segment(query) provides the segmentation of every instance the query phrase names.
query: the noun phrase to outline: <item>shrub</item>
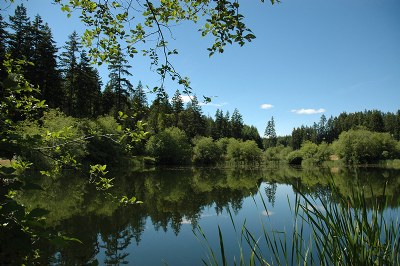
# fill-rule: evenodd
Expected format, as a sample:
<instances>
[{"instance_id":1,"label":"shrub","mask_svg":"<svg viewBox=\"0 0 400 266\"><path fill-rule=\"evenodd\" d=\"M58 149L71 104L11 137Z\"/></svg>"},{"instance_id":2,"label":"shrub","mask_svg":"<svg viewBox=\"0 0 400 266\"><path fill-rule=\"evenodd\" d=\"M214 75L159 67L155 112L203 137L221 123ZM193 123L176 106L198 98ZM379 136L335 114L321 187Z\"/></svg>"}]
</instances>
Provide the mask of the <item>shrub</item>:
<instances>
[{"instance_id":1,"label":"shrub","mask_svg":"<svg viewBox=\"0 0 400 266\"><path fill-rule=\"evenodd\" d=\"M193 157L193 159L195 163L206 164L214 164L220 161L221 159L222 154L222 150L217 144L211 137L199 137L194 140Z\"/></svg>"},{"instance_id":2,"label":"shrub","mask_svg":"<svg viewBox=\"0 0 400 266\"><path fill-rule=\"evenodd\" d=\"M87 155L87 148L86 150L87 141L81 138L84 134L77 118L70 117L55 109L50 109L49 111L45 112L39 121L21 123L16 130L16 134L20 135L23 147L25 147L21 156L25 159L35 164L35 167L43 168L49 168L57 161L53 160L56 158L61 161L66 160L71 160L73 155L73 161L79 161Z\"/></svg>"},{"instance_id":3,"label":"shrub","mask_svg":"<svg viewBox=\"0 0 400 266\"><path fill-rule=\"evenodd\" d=\"M97 137L91 138L88 140L87 149L89 154L87 159L92 163L113 165L121 162L121 160L126 160L128 155L124 148L126 146L116 142L116 141L120 133L120 124L111 116L102 116L93 121L94 120L85 120L83 123L83 127L87 135L97 135Z\"/></svg>"},{"instance_id":4,"label":"shrub","mask_svg":"<svg viewBox=\"0 0 400 266\"><path fill-rule=\"evenodd\" d=\"M307 162L313 164L320 164L325 161L329 160L329 156L331 155L331 150L328 144L324 142L323 142L319 145L316 144L309 141L305 141L301 146L300 152L301 152L304 161L302 162Z\"/></svg>"},{"instance_id":5,"label":"shrub","mask_svg":"<svg viewBox=\"0 0 400 266\"><path fill-rule=\"evenodd\" d=\"M175 127L171 127L166 129L158 134L151 137L146 145L146 150L149 155L155 157L158 163L167 164L184 164L190 162L191 154L191 147L189 143L185 133L181 130Z\"/></svg>"},{"instance_id":6,"label":"shrub","mask_svg":"<svg viewBox=\"0 0 400 266\"><path fill-rule=\"evenodd\" d=\"M247 164L259 164L262 160L262 153L261 149L259 149L257 144L256 142L252 140L248 140L244 142L241 141L236 139L230 138L227 147L227 157L235 163L238 164L238 163Z\"/></svg>"},{"instance_id":7,"label":"shrub","mask_svg":"<svg viewBox=\"0 0 400 266\"><path fill-rule=\"evenodd\" d=\"M396 155L396 141L387 133L372 132L364 129L357 130L351 130L341 133L338 140L335 144L335 151L346 164L368 163L375 162L381 159L394 158Z\"/></svg>"}]
</instances>

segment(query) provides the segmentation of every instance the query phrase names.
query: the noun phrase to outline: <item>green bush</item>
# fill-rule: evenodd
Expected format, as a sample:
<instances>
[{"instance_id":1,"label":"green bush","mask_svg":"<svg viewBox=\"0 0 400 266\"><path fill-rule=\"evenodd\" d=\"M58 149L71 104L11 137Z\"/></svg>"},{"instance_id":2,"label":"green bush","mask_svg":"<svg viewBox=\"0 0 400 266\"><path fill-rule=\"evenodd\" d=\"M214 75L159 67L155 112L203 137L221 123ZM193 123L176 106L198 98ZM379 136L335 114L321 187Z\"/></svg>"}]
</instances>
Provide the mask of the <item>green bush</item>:
<instances>
[{"instance_id":1,"label":"green bush","mask_svg":"<svg viewBox=\"0 0 400 266\"><path fill-rule=\"evenodd\" d=\"M271 147L266 150L264 154L265 160L267 163L270 162L274 162L285 161L287 156L292 150L292 148L290 147L284 147L283 145L279 145L275 147Z\"/></svg>"},{"instance_id":2,"label":"green bush","mask_svg":"<svg viewBox=\"0 0 400 266\"><path fill-rule=\"evenodd\" d=\"M22 145L25 147L20 155L25 159L35 164L35 168L51 168L57 159L60 163L70 161L81 161L87 154L87 141L81 137L84 135L78 119L70 117L55 109L51 109L44 113L40 120L29 122L27 121L20 124L16 130L16 132L21 138Z\"/></svg>"},{"instance_id":3,"label":"green bush","mask_svg":"<svg viewBox=\"0 0 400 266\"><path fill-rule=\"evenodd\" d=\"M396 141L387 133L372 132L364 129L359 129L357 130L351 130L341 133L337 142L335 143L334 148L339 157L347 164L371 163L376 162L382 159L387 159L396 157Z\"/></svg>"},{"instance_id":4,"label":"green bush","mask_svg":"<svg viewBox=\"0 0 400 266\"><path fill-rule=\"evenodd\" d=\"M252 140L248 140L244 142L236 139L230 138L227 147L227 158L233 162L237 164L257 164L261 163L262 159L262 151L258 147L257 143Z\"/></svg>"},{"instance_id":5,"label":"green bush","mask_svg":"<svg viewBox=\"0 0 400 266\"><path fill-rule=\"evenodd\" d=\"M118 138L121 133L121 128L120 124L116 121L114 117L110 116L103 116L98 118L95 120L84 120L82 127L83 127L86 135L89 136L96 136L88 139L87 147L88 153L87 160L92 163L114 165L126 160L129 155L125 149L124 143L117 143Z\"/></svg>"},{"instance_id":6,"label":"green bush","mask_svg":"<svg viewBox=\"0 0 400 266\"><path fill-rule=\"evenodd\" d=\"M190 162L191 154L191 147L188 141L186 134L180 129L175 127L171 127L166 129L158 134L151 137L146 145L146 150L149 155L155 157L158 163L165 164L185 164Z\"/></svg>"},{"instance_id":7,"label":"green bush","mask_svg":"<svg viewBox=\"0 0 400 266\"><path fill-rule=\"evenodd\" d=\"M204 164L214 164L218 163L221 159L222 154L222 150L217 144L211 137L200 137L195 139L194 138L193 144L194 142L193 155L193 159L195 163Z\"/></svg>"},{"instance_id":8,"label":"green bush","mask_svg":"<svg viewBox=\"0 0 400 266\"><path fill-rule=\"evenodd\" d=\"M331 155L331 151L330 147L327 143L323 142L319 145L316 144L309 141L305 141L301 146L300 151L302 155L303 161L305 163L316 164L320 164L324 162L329 160L329 156Z\"/></svg>"}]
</instances>

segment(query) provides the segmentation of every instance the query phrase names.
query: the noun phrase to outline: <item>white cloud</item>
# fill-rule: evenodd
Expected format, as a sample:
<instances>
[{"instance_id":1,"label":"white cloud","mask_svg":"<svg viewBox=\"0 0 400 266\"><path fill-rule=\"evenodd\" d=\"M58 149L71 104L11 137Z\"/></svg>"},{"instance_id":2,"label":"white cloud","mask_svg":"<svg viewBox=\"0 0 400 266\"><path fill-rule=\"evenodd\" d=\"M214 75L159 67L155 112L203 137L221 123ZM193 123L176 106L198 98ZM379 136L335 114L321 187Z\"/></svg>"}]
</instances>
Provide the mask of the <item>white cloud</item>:
<instances>
[{"instance_id":1,"label":"white cloud","mask_svg":"<svg viewBox=\"0 0 400 266\"><path fill-rule=\"evenodd\" d=\"M261 106L261 109L270 109L274 107L272 104L270 104L264 103L266 104L261 104L260 108Z\"/></svg>"},{"instance_id":2,"label":"white cloud","mask_svg":"<svg viewBox=\"0 0 400 266\"><path fill-rule=\"evenodd\" d=\"M305 115L317 114L324 113L326 110L324 108L316 109L307 109L301 108L303 109L294 109L290 111L297 114L307 114Z\"/></svg>"},{"instance_id":3,"label":"white cloud","mask_svg":"<svg viewBox=\"0 0 400 266\"><path fill-rule=\"evenodd\" d=\"M182 95L180 96L183 102L186 103L190 102L191 100L192 98L193 100L193 96L186 95Z\"/></svg>"}]
</instances>

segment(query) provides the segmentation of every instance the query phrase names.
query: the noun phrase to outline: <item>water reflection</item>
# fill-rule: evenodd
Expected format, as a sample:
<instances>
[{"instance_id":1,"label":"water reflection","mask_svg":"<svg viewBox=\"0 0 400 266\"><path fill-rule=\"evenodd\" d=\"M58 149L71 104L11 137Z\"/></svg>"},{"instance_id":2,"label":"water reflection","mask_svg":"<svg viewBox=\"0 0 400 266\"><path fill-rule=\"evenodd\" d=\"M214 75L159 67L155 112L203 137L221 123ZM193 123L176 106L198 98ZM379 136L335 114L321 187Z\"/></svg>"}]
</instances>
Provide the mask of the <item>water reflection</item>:
<instances>
[{"instance_id":1,"label":"water reflection","mask_svg":"<svg viewBox=\"0 0 400 266\"><path fill-rule=\"evenodd\" d=\"M134 195L145 203L140 205L120 207L86 185L84 179L73 175L59 180L42 180L42 185L47 189L42 193L26 193L19 198L29 208L40 207L51 211L47 221L48 227L61 231L70 236L77 237L84 243L58 247L43 243L46 253L42 258L41 264L83 265L97 262L103 265L117 265L130 263L140 257L143 262L143 256L152 256L160 251L154 250L149 252L139 251L144 233L154 234L154 241L165 241L160 238L160 233L168 234L172 232L177 237L194 238L191 231L185 229L182 233L182 228L188 226L192 229L196 228L200 221L212 220L219 216L228 208L236 215L243 209L245 201L251 201L250 196L257 194L262 186L266 201L273 209L277 203L277 190L284 184L291 184L304 194L320 197L325 200L334 201L335 197L330 192L328 184L333 181L339 193L345 196L352 196L352 189L358 184L366 185L365 194L370 201L377 199L383 203L387 198L390 207L399 207L400 171L375 168L371 169L344 170L332 169L299 169L283 167L269 170L243 170L203 168L177 169L159 169L122 175L115 173L118 178L112 193L119 195ZM278 213L272 209L258 214L270 217L278 217ZM163 245L168 246L168 239Z\"/></svg>"}]
</instances>

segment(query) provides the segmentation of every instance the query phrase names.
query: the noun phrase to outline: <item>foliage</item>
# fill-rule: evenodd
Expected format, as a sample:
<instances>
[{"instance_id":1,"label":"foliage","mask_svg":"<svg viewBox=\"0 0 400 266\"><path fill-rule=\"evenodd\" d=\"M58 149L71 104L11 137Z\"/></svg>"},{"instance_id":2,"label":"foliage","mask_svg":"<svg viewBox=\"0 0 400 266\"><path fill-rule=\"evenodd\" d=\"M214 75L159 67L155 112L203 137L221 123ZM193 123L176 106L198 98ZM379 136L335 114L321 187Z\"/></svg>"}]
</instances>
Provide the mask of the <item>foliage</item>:
<instances>
[{"instance_id":1,"label":"foliage","mask_svg":"<svg viewBox=\"0 0 400 266\"><path fill-rule=\"evenodd\" d=\"M211 137L200 137L193 140L194 147L193 150L193 160L195 163L204 164L214 164L218 163L221 159L222 154L222 150L217 144Z\"/></svg>"},{"instance_id":2,"label":"foliage","mask_svg":"<svg viewBox=\"0 0 400 266\"><path fill-rule=\"evenodd\" d=\"M396 148L397 142L387 133L372 132L364 129L360 129L358 130L351 130L341 133L338 140L334 145L334 148L339 157L347 164L371 163L376 162L381 159L386 159L393 158L396 153Z\"/></svg>"},{"instance_id":3,"label":"foliage","mask_svg":"<svg viewBox=\"0 0 400 266\"><path fill-rule=\"evenodd\" d=\"M303 159L303 155L301 151L299 150L294 150L288 154L286 158L287 162L290 164L296 165L300 165L302 163Z\"/></svg>"},{"instance_id":4,"label":"foliage","mask_svg":"<svg viewBox=\"0 0 400 266\"><path fill-rule=\"evenodd\" d=\"M319 145L316 144L309 141L307 141L302 144L300 151L304 160L304 162L314 164L320 164L325 161L328 161L331 154L330 148L328 144L324 142Z\"/></svg>"},{"instance_id":5,"label":"foliage","mask_svg":"<svg viewBox=\"0 0 400 266\"><path fill-rule=\"evenodd\" d=\"M268 121L264 134L265 139L264 146L265 149L272 147L275 147L277 144L277 137L275 128L275 124L274 117L271 117L271 120Z\"/></svg>"},{"instance_id":6,"label":"foliage","mask_svg":"<svg viewBox=\"0 0 400 266\"><path fill-rule=\"evenodd\" d=\"M113 116L102 116L94 120L83 120L82 125L85 135L94 137L87 140L86 148L88 155L86 158L89 162L97 164L102 164L115 165L119 163L127 163L127 158L129 154L126 149L127 141L118 141L122 133L122 127Z\"/></svg>"},{"instance_id":7,"label":"foliage","mask_svg":"<svg viewBox=\"0 0 400 266\"><path fill-rule=\"evenodd\" d=\"M192 150L187 138L185 132L175 127L171 127L151 137L146 145L146 150L148 154L155 157L160 164L184 164L190 162L191 154Z\"/></svg>"},{"instance_id":8,"label":"foliage","mask_svg":"<svg viewBox=\"0 0 400 266\"><path fill-rule=\"evenodd\" d=\"M275 147L271 147L267 149L266 150L264 154L265 160L267 163L272 162L281 162L285 161L286 162L287 155L292 151L291 147L286 147L282 145L279 145Z\"/></svg>"},{"instance_id":9,"label":"foliage","mask_svg":"<svg viewBox=\"0 0 400 266\"><path fill-rule=\"evenodd\" d=\"M289 234L286 229L279 231L261 220L262 233L259 237L249 229L245 221L241 227L237 227L229 210L230 217L234 230L240 237L238 241L240 252L238 265L247 265L245 257L249 257L249 265L298 265L302 264L307 265L321 264L326 265L397 265L400 261L400 226L398 222L398 217L385 217L380 205L375 201L370 211L367 206L363 188L358 187L354 189L351 197L338 196L338 202L328 201L323 196L309 197L299 191L292 207L293 226ZM203 242L209 253L209 263L203 260L204 265L220 265L216 253L209 243L206 236L199 225L195 234ZM218 226L220 250L222 265L226 265L227 258L225 254L223 234ZM262 206L267 214L268 210L263 197L261 196ZM244 254L244 245L250 249L250 254ZM311 231L310 234L305 233L308 227ZM270 252L270 256L265 255L266 250Z\"/></svg>"},{"instance_id":10,"label":"foliage","mask_svg":"<svg viewBox=\"0 0 400 266\"><path fill-rule=\"evenodd\" d=\"M32 162L36 169L51 168L59 168L64 166L77 165L87 154L86 145L86 141L82 136L84 135L80 127L78 120L72 117L69 117L57 110L51 109L44 113L40 120L34 121L24 121L17 126L16 132L21 138L21 143L24 147L20 155L22 159ZM73 158L69 155L74 154Z\"/></svg>"},{"instance_id":11,"label":"foliage","mask_svg":"<svg viewBox=\"0 0 400 266\"><path fill-rule=\"evenodd\" d=\"M249 165L254 164L252 165L260 164L262 160L262 151L258 147L255 141L250 140L244 141L245 142L232 138L230 138L227 147L227 158L237 165L240 164L245 164Z\"/></svg>"}]
</instances>

